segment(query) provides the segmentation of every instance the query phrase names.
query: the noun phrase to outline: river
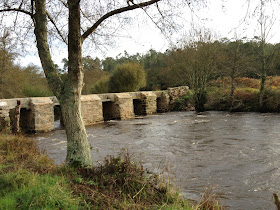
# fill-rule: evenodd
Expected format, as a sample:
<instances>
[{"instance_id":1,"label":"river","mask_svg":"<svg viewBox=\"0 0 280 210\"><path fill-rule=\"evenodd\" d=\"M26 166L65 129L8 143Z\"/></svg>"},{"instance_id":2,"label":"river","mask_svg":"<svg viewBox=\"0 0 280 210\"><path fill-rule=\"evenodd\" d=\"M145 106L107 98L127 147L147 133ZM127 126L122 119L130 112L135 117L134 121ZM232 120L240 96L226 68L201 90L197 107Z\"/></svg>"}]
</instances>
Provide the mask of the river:
<instances>
[{"instance_id":1,"label":"river","mask_svg":"<svg viewBox=\"0 0 280 210\"><path fill-rule=\"evenodd\" d=\"M229 209L276 209L272 196L274 191L280 191L280 114L241 113L211 112L198 113L194 112L173 112L162 114L154 115L136 119L123 121L112 121L87 127L87 131L92 150L92 154L94 162L103 160L106 155L116 155L125 147L134 158L143 161L145 167L154 172L161 173L163 169L167 167L170 177L176 177L177 183L187 198L197 199L207 186L212 186L220 198L221 203ZM59 164L63 162L66 156L66 140L65 131L60 128L55 131L42 134L34 134L40 148L45 150L49 156Z\"/></svg>"}]
</instances>

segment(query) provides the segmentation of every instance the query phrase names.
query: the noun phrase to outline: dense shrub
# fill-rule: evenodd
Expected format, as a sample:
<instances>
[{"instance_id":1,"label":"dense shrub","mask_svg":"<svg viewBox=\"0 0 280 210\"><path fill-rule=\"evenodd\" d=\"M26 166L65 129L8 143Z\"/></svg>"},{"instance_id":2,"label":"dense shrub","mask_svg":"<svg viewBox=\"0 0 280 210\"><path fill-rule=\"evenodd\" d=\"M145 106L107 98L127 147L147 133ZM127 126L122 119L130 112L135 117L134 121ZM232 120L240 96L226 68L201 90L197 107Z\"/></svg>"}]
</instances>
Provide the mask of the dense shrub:
<instances>
[{"instance_id":1,"label":"dense shrub","mask_svg":"<svg viewBox=\"0 0 280 210\"><path fill-rule=\"evenodd\" d=\"M258 89L250 88L237 88L234 94L235 100L234 112L235 111L256 111L258 110L259 100L259 91Z\"/></svg>"},{"instance_id":2,"label":"dense shrub","mask_svg":"<svg viewBox=\"0 0 280 210\"><path fill-rule=\"evenodd\" d=\"M109 91L108 82L109 84L109 77L106 77L96 82L91 89L91 93L95 94L108 93Z\"/></svg>"},{"instance_id":3,"label":"dense shrub","mask_svg":"<svg viewBox=\"0 0 280 210\"><path fill-rule=\"evenodd\" d=\"M280 112L280 90L279 88L275 88L275 86L272 86L272 88L269 88L265 90L264 99L264 110L268 112Z\"/></svg>"},{"instance_id":4,"label":"dense shrub","mask_svg":"<svg viewBox=\"0 0 280 210\"><path fill-rule=\"evenodd\" d=\"M23 91L25 97L44 97L53 96L53 94L49 88L43 88L28 86L30 87L26 87Z\"/></svg>"},{"instance_id":5,"label":"dense shrub","mask_svg":"<svg viewBox=\"0 0 280 210\"><path fill-rule=\"evenodd\" d=\"M237 88L235 92L234 91L234 96L233 105L231 102L230 93L230 89L222 89L215 87L210 87L212 88L208 88L208 101L206 105L206 109L209 110L232 111L257 111L258 109L259 90L258 89L250 88Z\"/></svg>"},{"instance_id":6,"label":"dense shrub","mask_svg":"<svg viewBox=\"0 0 280 210\"><path fill-rule=\"evenodd\" d=\"M214 87L210 87L207 89L208 97L207 103L205 104L205 108L208 110L212 110L225 111L229 110L230 106L229 96L230 92L230 89L223 89L213 86Z\"/></svg>"},{"instance_id":7,"label":"dense shrub","mask_svg":"<svg viewBox=\"0 0 280 210\"><path fill-rule=\"evenodd\" d=\"M130 92L137 91L141 88L146 86L146 74L144 69L140 64L135 62L136 63L128 63L122 64L117 66L115 70L112 74L109 80L109 91L112 92Z\"/></svg>"}]
</instances>

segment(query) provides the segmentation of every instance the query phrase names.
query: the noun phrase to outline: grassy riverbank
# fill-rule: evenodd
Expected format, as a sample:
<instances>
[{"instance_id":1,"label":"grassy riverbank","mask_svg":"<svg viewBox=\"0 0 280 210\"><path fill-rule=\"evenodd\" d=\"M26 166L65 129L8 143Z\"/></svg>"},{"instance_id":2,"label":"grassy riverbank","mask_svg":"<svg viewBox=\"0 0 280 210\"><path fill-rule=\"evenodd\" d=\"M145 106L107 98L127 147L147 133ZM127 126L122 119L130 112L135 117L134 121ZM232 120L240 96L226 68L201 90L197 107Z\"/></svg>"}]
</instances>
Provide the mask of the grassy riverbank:
<instances>
[{"instance_id":1,"label":"grassy riverbank","mask_svg":"<svg viewBox=\"0 0 280 210\"><path fill-rule=\"evenodd\" d=\"M180 196L177 190L165 181L160 176L147 172L141 164L135 164L130 158L129 154L123 153L117 157L107 157L102 165L91 169L74 169L55 165L53 161L44 154L40 152L33 139L22 136L16 136L5 134L0 134L0 206L4 209L107 209L207 209L219 208L216 201L209 200L209 196L200 204L192 205Z\"/></svg>"},{"instance_id":2,"label":"grassy riverbank","mask_svg":"<svg viewBox=\"0 0 280 210\"><path fill-rule=\"evenodd\" d=\"M259 106L260 80L251 78L242 77L235 80L235 84L236 88L234 94L233 102L230 96L231 88L231 82L230 78L226 77L222 79L219 78L210 82L207 91L207 97L208 101L205 105L206 110L229 111L229 110L234 111L249 112L256 111L260 111ZM280 112L280 77L276 76L272 77L267 77L264 96L264 104L261 112Z\"/></svg>"}]
</instances>

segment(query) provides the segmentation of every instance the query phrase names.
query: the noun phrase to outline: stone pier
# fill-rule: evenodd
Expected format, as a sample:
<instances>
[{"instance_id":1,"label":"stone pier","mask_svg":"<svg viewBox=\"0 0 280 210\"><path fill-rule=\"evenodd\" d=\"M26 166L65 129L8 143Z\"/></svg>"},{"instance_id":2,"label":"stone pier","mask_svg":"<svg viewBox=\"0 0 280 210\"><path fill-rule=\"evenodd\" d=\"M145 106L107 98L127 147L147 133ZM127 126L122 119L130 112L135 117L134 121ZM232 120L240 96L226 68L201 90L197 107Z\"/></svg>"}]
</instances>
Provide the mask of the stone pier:
<instances>
[{"instance_id":1,"label":"stone pier","mask_svg":"<svg viewBox=\"0 0 280 210\"><path fill-rule=\"evenodd\" d=\"M115 95L115 99L113 107L114 118L117 119L123 120L126 119L134 118L133 104L133 100L130 94L128 93L116 93Z\"/></svg>"},{"instance_id":2,"label":"stone pier","mask_svg":"<svg viewBox=\"0 0 280 210\"><path fill-rule=\"evenodd\" d=\"M82 115L85 125L90 125L98 123L103 122L102 102L101 98L96 95L83 95L81 98L81 103Z\"/></svg>"},{"instance_id":3,"label":"stone pier","mask_svg":"<svg viewBox=\"0 0 280 210\"><path fill-rule=\"evenodd\" d=\"M5 101L1 102L0 103L0 132L3 129L5 129L9 127L10 127L10 123L9 108L7 102L3 102Z\"/></svg>"},{"instance_id":4,"label":"stone pier","mask_svg":"<svg viewBox=\"0 0 280 210\"><path fill-rule=\"evenodd\" d=\"M24 111L21 116L21 124L24 129L33 132L46 132L51 131L55 129L54 124L54 110L53 101L48 97L40 97L38 98L31 98L30 101L30 110L25 110L25 114L24 115Z\"/></svg>"},{"instance_id":5,"label":"stone pier","mask_svg":"<svg viewBox=\"0 0 280 210\"><path fill-rule=\"evenodd\" d=\"M158 91L156 94L157 94L157 112L160 113L168 112L170 110L169 107L170 102L170 98L167 92Z\"/></svg>"}]
</instances>

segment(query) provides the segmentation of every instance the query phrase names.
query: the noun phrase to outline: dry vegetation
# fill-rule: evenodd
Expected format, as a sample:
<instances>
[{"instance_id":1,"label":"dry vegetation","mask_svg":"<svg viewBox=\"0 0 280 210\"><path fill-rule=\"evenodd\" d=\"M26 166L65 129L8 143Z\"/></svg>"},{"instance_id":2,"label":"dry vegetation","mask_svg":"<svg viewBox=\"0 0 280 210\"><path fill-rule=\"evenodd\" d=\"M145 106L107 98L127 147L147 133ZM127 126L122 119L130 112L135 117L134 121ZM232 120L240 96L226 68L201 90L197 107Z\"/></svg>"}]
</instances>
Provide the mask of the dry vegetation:
<instances>
[{"instance_id":1,"label":"dry vegetation","mask_svg":"<svg viewBox=\"0 0 280 210\"><path fill-rule=\"evenodd\" d=\"M0 207L6 209L113 209L221 209L218 204L215 195L211 193L204 194L200 204L191 205L188 201L182 198L178 192L172 186L159 176L145 170L141 164L133 162L130 155L126 152L122 152L119 157L107 157L102 165L89 169L75 169L64 166L57 166L44 152L40 152L33 139L22 136L15 136L8 134L0 134Z\"/></svg>"},{"instance_id":2,"label":"dry vegetation","mask_svg":"<svg viewBox=\"0 0 280 210\"><path fill-rule=\"evenodd\" d=\"M234 94L234 102L232 111L258 111L259 99L259 94L260 80L246 77L240 77L235 80L236 88ZM226 111L230 110L231 105L230 100L230 88L231 82L230 78L226 77L222 79L219 78L210 82L208 89L208 101L205 107L209 110L221 110ZM267 78L265 90L264 101L264 107L263 111L272 112L280 112L280 76L269 76Z\"/></svg>"}]
</instances>

